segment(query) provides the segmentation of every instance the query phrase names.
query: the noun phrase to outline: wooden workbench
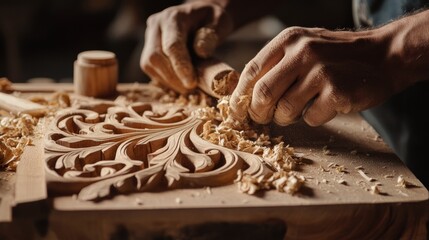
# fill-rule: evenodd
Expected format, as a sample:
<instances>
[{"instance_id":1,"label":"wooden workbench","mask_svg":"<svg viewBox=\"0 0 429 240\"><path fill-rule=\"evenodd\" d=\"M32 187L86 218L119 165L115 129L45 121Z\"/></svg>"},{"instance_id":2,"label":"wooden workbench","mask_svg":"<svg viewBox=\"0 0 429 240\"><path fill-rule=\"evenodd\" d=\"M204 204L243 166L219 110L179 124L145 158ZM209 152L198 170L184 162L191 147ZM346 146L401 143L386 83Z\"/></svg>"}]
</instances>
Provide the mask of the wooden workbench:
<instances>
[{"instance_id":1,"label":"wooden workbench","mask_svg":"<svg viewBox=\"0 0 429 240\"><path fill-rule=\"evenodd\" d=\"M152 192L140 192L118 195L99 201L81 201L74 195L58 195L48 194L45 177L45 166L42 140L37 140L34 145L27 147L16 174L0 172L0 221L0 239L34 239L42 236L48 239L284 239L426 239L429 215L428 200L428 191L359 115L340 115L322 127L311 128L302 123L276 130L285 136L285 141L305 156L299 171L306 179L303 189L297 194L292 195L275 191L261 191L254 195L241 194L233 183L218 187L187 188ZM71 90L71 85L55 85L37 86L18 85L14 87L20 91L47 94L54 89ZM397 180L400 175L409 183L409 187L398 186ZM371 187L377 184L380 190L379 194L371 192ZM118 90L125 92L130 85L121 85ZM335 166L342 166L347 171L336 171Z\"/></svg>"}]
</instances>

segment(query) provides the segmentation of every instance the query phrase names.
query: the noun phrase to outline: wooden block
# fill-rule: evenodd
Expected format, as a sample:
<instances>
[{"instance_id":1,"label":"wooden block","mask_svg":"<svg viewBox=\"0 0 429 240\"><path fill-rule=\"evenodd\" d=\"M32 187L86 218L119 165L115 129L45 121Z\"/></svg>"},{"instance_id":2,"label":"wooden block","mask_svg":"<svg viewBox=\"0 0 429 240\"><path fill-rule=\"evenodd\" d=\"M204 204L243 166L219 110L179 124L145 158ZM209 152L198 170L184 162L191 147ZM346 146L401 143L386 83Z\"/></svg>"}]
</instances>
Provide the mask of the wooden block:
<instances>
[{"instance_id":1,"label":"wooden block","mask_svg":"<svg viewBox=\"0 0 429 240\"><path fill-rule=\"evenodd\" d=\"M46 108L42 105L32 102L28 100L13 96L13 95L2 93L0 93L0 109L17 114L24 113L29 114L35 117L39 117L44 115L46 112Z\"/></svg>"},{"instance_id":2,"label":"wooden block","mask_svg":"<svg viewBox=\"0 0 429 240\"><path fill-rule=\"evenodd\" d=\"M73 79L75 87L75 93L85 96L92 97L110 97L116 94L116 89L118 74L118 67L116 57L114 53L106 51L86 51L78 54L78 58L74 64L74 74Z\"/></svg>"}]
</instances>

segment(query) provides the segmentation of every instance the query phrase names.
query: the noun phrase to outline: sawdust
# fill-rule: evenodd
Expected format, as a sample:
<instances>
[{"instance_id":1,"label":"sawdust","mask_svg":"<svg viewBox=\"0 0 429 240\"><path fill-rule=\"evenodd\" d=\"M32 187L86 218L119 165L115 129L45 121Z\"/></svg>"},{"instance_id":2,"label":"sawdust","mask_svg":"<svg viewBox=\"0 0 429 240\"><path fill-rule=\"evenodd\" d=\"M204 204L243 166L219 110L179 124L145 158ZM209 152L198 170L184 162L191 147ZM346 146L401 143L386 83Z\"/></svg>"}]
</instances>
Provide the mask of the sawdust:
<instances>
[{"instance_id":1,"label":"sawdust","mask_svg":"<svg viewBox=\"0 0 429 240\"><path fill-rule=\"evenodd\" d=\"M238 122L230 117L229 97L224 97L219 100L216 108L212 107L199 108L195 112L196 116L201 119L206 121L203 126L201 137L209 142L231 149L258 155L270 166L275 170L275 172L261 176L257 178L243 173L239 169L236 181L240 192L252 194L261 189L275 189L280 192L284 192L292 194L298 191L301 186L305 181L304 177L298 175L293 171L299 163L299 158L295 157L293 148L281 141L281 137L271 138L267 127L256 125L251 125L248 121ZM242 99L243 104L246 104L247 99Z\"/></svg>"},{"instance_id":2,"label":"sawdust","mask_svg":"<svg viewBox=\"0 0 429 240\"><path fill-rule=\"evenodd\" d=\"M38 138L41 137L42 133L38 132L38 124L42 124L46 119L51 117L60 109L66 108L71 105L70 96L66 93L58 92L47 98L41 97L33 97L29 99L34 102L48 107L48 111L40 118L32 116L28 114L16 114L5 112L0 113L0 169L8 171L16 171L17 166L26 146L32 144L34 138ZM16 95L20 95L17 92Z\"/></svg>"}]
</instances>

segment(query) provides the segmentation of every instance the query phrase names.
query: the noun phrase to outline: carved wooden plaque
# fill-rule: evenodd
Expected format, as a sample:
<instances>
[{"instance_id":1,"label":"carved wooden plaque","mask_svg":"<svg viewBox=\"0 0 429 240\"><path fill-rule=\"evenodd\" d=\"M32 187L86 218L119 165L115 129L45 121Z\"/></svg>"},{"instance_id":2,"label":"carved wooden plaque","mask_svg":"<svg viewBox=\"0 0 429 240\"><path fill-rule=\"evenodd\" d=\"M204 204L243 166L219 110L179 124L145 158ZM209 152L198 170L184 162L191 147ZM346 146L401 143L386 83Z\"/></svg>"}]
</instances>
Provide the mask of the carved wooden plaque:
<instances>
[{"instance_id":1,"label":"carved wooden plaque","mask_svg":"<svg viewBox=\"0 0 429 240\"><path fill-rule=\"evenodd\" d=\"M48 185L51 191L62 193L78 193L78 199L91 200L105 197L117 193L127 193L141 191L154 191L185 187L194 187L217 186L233 183L240 168L244 173L256 177L271 170L265 165L263 159L259 156L219 146L206 141L199 136L204 122L196 117L191 107L185 107L169 103L164 104L154 101L145 101L129 104L118 104L114 102L97 102L82 104L72 110L67 109L57 115L50 126L46 135L45 150Z\"/></svg>"},{"instance_id":2,"label":"carved wooden plaque","mask_svg":"<svg viewBox=\"0 0 429 240\"><path fill-rule=\"evenodd\" d=\"M291 239L422 239L427 238L428 206L428 192L367 123L356 115L340 115L320 128L311 128L300 122L284 130L285 141L292 144L296 151L304 154L305 164L299 165L298 173L306 178L302 190L293 195L274 191L265 191L252 195L239 193L236 186L232 184L239 170L256 178L274 172L269 162L256 155L230 149L210 143L200 137L205 121L198 118L191 107L179 104L163 103L159 89L144 85L139 99L133 100L131 104L119 101L103 101L92 99L76 99L73 108L60 112L51 122L46 130L43 149L41 141L36 141L26 149L17 172L17 184L14 203L25 203L45 198L45 174L49 192L49 227L53 233L62 238L109 239L119 231L133 237L163 236L177 240L180 234L201 232L207 236L231 236L241 238L254 238L255 228L276 219L275 225L284 230L281 237ZM227 223L244 223L253 223L245 228L238 227L233 229L237 236L222 232ZM398 182L401 178L412 184L409 188ZM107 197L113 197L102 201L80 201L85 200L99 200ZM19 223L17 229L21 232L23 226ZM217 188L200 188L214 185ZM194 239L190 236L181 239ZM272 238L265 236L258 239Z\"/></svg>"}]
</instances>

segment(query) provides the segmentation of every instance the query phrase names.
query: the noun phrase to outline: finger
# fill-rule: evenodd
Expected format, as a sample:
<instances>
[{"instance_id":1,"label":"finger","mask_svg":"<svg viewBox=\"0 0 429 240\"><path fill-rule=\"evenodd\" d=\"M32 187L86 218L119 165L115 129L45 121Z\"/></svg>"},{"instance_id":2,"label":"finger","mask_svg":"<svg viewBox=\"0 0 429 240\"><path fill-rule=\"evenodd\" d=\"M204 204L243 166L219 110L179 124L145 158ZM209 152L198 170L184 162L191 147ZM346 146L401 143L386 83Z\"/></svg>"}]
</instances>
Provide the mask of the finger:
<instances>
[{"instance_id":1,"label":"finger","mask_svg":"<svg viewBox=\"0 0 429 240\"><path fill-rule=\"evenodd\" d=\"M192 65L190 56L186 45L187 39L186 34L183 34L188 31L179 26L180 22L174 21L163 21L161 26L162 30L162 50L169 60L171 64L172 68L179 79L182 83L184 87L188 89L192 89L196 87L197 82L193 66Z\"/></svg>"},{"instance_id":2,"label":"finger","mask_svg":"<svg viewBox=\"0 0 429 240\"><path fill-rule=\"evenodd\" d=\"M312 126L318 126L323 124L329 121L334 118L337 114L336 110L332 107L332 104L329 98L330 95L325 90L321 95L316 98L312 104L308 107L303 116L304 121L309 125Z\"/></svg>"},{"instance_id":3,"label":"finger","mask_svg":"<svg viewBox=\"0 0 429 240\"><path fill-rule=\"evenodd\" d=\"M282 49L274 44L273 45L273 40L257 54L245 67L243 71L240 76L239 81L236 88L231 96L230 103L232 117L236 120L241 121L245 120L247 116L247 112L249 108L250 101L247 106L243 106L242 102L242 98L245 96L249 97L252 96L252 91L257 81L272 68L277 65L284 55Z\"/></svg>"},{"instance_id":4,"label":"finger","mask_svg":"<svg viewBox=\"0 0 429 240\"><path fill-rule=\"evenodd\" d=\"M175 74L167 57L163 54L161 46L161 33L158 25L152 25L147 28L145 35L145 45L142 53L141 60L141 67L151 78L156 77L159 82L168 87L172 89L181 93L187 92L187 89L183 85L179 79Z\"/></svg>"},{"instance_id":5,"label":"finger","mask_svg":"<svg viewBox=\"0 0 429 240\"><path fill-rule=\"evenodd\" d=\"M298 81L291 87L287 90L278 102L274 115L274 122L279 125L285 126L297 121L302 115L304 110L317 95L320 91L325 77L319 70L319 68L315 67L303 78Z\"/></svg>"},{"instance_id":6,"label":"finger","mask_svg":"<svg viewBox=\"0 0 429 240\"><path fill-rule=\"evenodd\" d=\"M299 68L296 61L289 61L289 59L282 59L279 63L272 68L269 72L264 75L257 81L253 90L251 103L249 110L249 114L253 121L260 124L267 124L272 120L276 104L282 96L298 77Z\"/></svg>"}]
</instances>

